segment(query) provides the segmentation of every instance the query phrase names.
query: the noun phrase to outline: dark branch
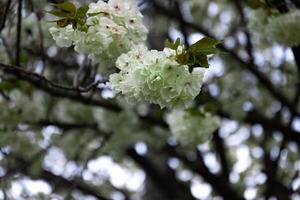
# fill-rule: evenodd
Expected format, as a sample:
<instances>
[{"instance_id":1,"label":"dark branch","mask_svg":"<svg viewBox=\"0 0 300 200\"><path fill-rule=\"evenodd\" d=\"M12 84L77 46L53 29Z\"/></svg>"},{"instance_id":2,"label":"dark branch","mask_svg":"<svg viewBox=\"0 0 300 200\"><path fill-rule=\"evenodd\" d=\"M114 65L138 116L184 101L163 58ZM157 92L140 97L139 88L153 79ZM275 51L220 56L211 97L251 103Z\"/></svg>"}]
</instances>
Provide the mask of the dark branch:
<instances>
[{"instance_id":1,"label":"dark branch","mask_svg":"<svg viewBox=\"0 0 300 200\"><path fill-rule=\"evenodd\" d=\"M22 0L18 0L18 10L17 14L18 16L17 21L18 19L17 24L17 32L16 49L15 59L15 63L18 67L20 65L20 61L21 47L21 35L22 29L21 31L22 25Z\"/></svg>"},{"instance_id":2,"label":"dark branch","mask_svg":"<svg viewBox=\"0 0 300 200\"><path fill-rule=\"evenodd\" d=\"M164 173L158 168L162 168L156 165L148 158L144 156L138 155L134 149L130 149L127 151L127 155L135 161L147 174L150 179L154 182L157 187L164 195L166 199L180 199L191 200L196 199L190 194L190 190L186 185L180 184L180 182L175 178L174 174Z\"/></svg>"},{"instance_id":3,"label":"dark branch","mask_svg":"<svg viewBox=\"0 0 300 200\"><path fill-rule=\"evenodd\" d=\"M1 33L5 26L6 21L7 17L10 7L12 1L10 0L7 1L7 2L3 16L0 18L2 18L0 28L0 33Z\"/></svg>"},{"instance_id":4,"label":"dark branch","mask_svg":"<svg viewBox=\"0 0 300 200\"><path fill-rule=\"evenodd\" d=\"M213 133L213 140L212 140L214 144L216 151L220 159L220 161L222 168L222 174L227 181L229 181L229 177L230 171L229 165L226 154L226 148L225 148L223 139L220 137L219 132L218 130Z\"/></svg>"},{"instance_id":5,"label":"dark branch","mask_svg":"<svg viewBox=\"0 0 300 200\"><path fill-rule=\"evenodd\" d=\"M201 176L206 182L210 184L217 193L222 196L224 200L241 200L245 199L241 197L231 186L226 179L222 178L224 177L212 174L205 164L201 154L197 152L197 159L195 160L190 160L184 155L180 153L173 147L169 146L168 150L171 156L173 156L178 158L189 168L193 171Z\"/></svg>"},{"instance_id":6,"label":"dark branch","mask_svg":"<svg viewBox=\"0 0 300 200\"><path fill-rule=\"evenodd\" d=\"M95 123L73 123L57 121L47 120L41 120L37 122L24 122L26 123L35 126L43 126L41 127L50 126L56 126L66 131L68 130L79 129L87 129L98 130L98 125Z\"/></svg>"},{"instance_id":7,"label":"dark branch","mask_svg":"<svg viewBox=\"0 0 300 200\"><path fill-rule=\"evenodd\" d=\"M106 100L94 99L86 97L81 94L85 92L77 88L62 86L52 82L44 77L38 74L30 72L13 65L11 65L0 63L0 69L5 73L11 74L23 80L27 81L36 87L53 95L54 96L68 98L81 103L89 105L95 105L99 106L115 111L120 111L120 108L116 105Z\"/></svg>"}]
</instances>

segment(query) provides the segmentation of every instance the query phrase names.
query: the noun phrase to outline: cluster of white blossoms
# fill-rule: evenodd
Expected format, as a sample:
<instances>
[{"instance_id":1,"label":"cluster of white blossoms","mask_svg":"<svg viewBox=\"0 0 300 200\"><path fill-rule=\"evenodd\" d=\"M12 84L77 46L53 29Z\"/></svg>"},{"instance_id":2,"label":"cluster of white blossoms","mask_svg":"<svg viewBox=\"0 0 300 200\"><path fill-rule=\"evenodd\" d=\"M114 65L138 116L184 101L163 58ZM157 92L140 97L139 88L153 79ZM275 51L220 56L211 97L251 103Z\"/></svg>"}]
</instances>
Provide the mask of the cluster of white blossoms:
<instances>
[{"instance_id":1,"label":"cluster of white blossoms","mask_svg":"<svg viewBox=\"0 0 300 200\"><path fill-rule=\"evenodd\" d=\"M191 112L188 110L178 110L174 109L166 116L166 120L169 126L170 126L171 132L176 139L183 145L196 145L204 142L209 139L211 135L220 125L220 121L219 117L211 115L210 113L205 113L199 114Z\"/></svg>"},{"instance_id":2,"label":"cluster of white blossoms","mask_svg":"<svg viewBox=\"0 0 300 200\"><path fill-rule=\"evenodd\" d=\"M268 26L270 40L272 40L284 45L289 46L295 46L299 44L300 44L300 10L296 10L289 13L281 15L277 17L271 17L269 21Z\"/></svg>"},{"instance_id":3,"label":"cluster of white blossoms","mask_svg":"<svg viewBox=\"0 0 300 200\"><path fill-rule=\"evenodd\" d=\"M129 0L110 0L107 2L100 0L96 3L91 3L87 12L87 21L86 19L87 30L85 31L78 29L74 29L70 24L65 27L51 27L50 32L59 47L68 47L74 44L74 49L78 52L85 53L96 63L101 63L102 65L113 64L117 57L123 53L127 52L135 45L142 43L146 40L147 30L143 23L143 17L135 4Z\"/></svg>"},{"instance_id":4,"label":"cluster of white blossoms","mask_svg":"<svg viewBox=\"0 0 300 200\"><path fill-rule=\"evenodd\" d=\"M73 29L72 25L69 25L63 28L55 27L51 27L49 30L52 36L56 42L56 44L60 47L67 47L71 46L76 39L78 34L78 32Z\"/></svg>"},{"instance_id":5,"label":"cluster of white blossoms","mask_svg":"<svg viewBox=\"0 0 300 200\"><path fill-rule=\"evenodd\" d=\"M253 11L251 16L249 26L251 30L255 30L259 35L260 37L265 38L270 42L276 42L283 45L288 46L295 46L300 44L300 28L299 24L300 16L300 10L295 10L288 13L279 15L269 16L268 15L267 11L261 8Z\"/></svg>"},{"instance_id":6,"label":"cluster of white blossoms","mask_svg":"<svg viewBox=\"0 0 300 200\"><path fill-rule=\"evenodd\" d=\"M179 64L176 60L176 51L166 47L163 51L149 50L144 45L138 45L126 54L122 54L116 61L116 66L121 72L110 75L109 79L111 87L116 91L122 93L129 102L145 101L151 103L158 104L162 107L168 107L170 108L184 106L188 105L200 92L205 70L204 68L194 68L191 73L188 66Z\"/></svg>"},{"instance_id":7,"label":"cluster of white blossoms","mask_svg":"<svg viewBox=\"0 0 300 200\"><path fill-rule=\"evenodd\" d=\"M74 49L78 52L85 53L96 63L100 63L103 69L103 65L107 68L114 64L120 71L117 73L110 75L109 79L111 88L118 93L122 93L129 102L147 102L157 104L162 108L187 107L200 92L203 80L205 69L197 65L192 67L182 62L178 61L178 56L187 56L187 50L184 46L180 46L178 41L174 42L175 47L166 48L162 51L152 50L148 50L145 44L147 30L143 23L143 17L135 4L130 0L110 0L107 2L100 0L96 3L91 3L86 13L85 25L75 28L73 23L69 24L64 27L51 27L50 31L58 46L63 47L68 47L74 44ZM198 42L198 46L205 46L210 45L213 49L218 42L206 38ZM206 53L201 56L207 58Z\"/></svg>"}]
</instances>

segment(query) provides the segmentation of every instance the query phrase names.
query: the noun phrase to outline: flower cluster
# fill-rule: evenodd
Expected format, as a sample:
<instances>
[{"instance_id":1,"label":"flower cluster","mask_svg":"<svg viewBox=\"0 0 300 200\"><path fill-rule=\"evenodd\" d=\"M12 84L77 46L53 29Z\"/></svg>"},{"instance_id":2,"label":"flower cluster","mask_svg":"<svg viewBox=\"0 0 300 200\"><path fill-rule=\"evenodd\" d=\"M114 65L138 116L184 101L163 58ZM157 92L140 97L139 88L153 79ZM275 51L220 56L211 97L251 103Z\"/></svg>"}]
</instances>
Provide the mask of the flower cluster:
<instances>
[{"instance_id":1,"label":"flower cluster","mask_svg":"<svg viewBox=\"0 0 300 200\"><path fill-rule=\"evenodd\" d=\"M49 30L52 36L56 42L56 44L60 47L68 47L72 45L76 40L78 33L78 32L73 29L72 25L69 25L63 28L53 27L52 26Z\"/></svg>"},{"instance_id":2,"label":"flower cluster","mask_svg":"<svg viewBox=\"0 0 300 200\"><path fill-rule=\"evenodd\" d=\"M166 120L169 126L174 137L183 145L196 145L204 142L208 139L212 132L214 132L220 125L220 120L217 116L213 116L209 113L192 112L189 110L173 110L166 116Z\"/></svg>"},{"instance_id":3,"label":"flower cluster","mask_svg":"<svg viewBox=\"0 0 300 200\"><path fill-rule=\"evenodd\" d=\"M269 29L269 34L270 40L275 41L281 44L288 46L295 46L299 44L300 44L300 23L299 25L300 17L300 11L298 10L276 17L274 17L270 18L267 28L268 31Z\"/></svg>"},{"instance_id":4,"label":"flower cluster","mask_svg":"<svg viewBox=\"0 0 300 200\"><path fill-rule=\"evenodd\" d=\"M143 23L142 15L132 1L111 0L107 2L100 0L96 3L91 3L87 12L87 17L86 22L87 30L82 30L77 28L73 28L71 24L70 24L65 27L51 27L50 31L54 39L60 47L68 47L74 44L74 48L77 52L86 53L96 63L100 63L104 65L109 64L113 64L119 55L128 51L134 46L145 41L146 40L147 30Z\"/></svg>"},{"instance_id":5,"label":"flower cluster","mask_svg":"<svg viewBox=\"0 0 300 200\"><path fill-rule=\"evenodd\" d=\"M176 51L166 47L163 51L149 50L144 45L138 45L126 54L121 55L116 62L116 66L121 72L110 75L110 85L115 91L120 92L131 102L140 101L146 101L152 103L158 104L162 107L175 107L184 105L185 106L199 94L203 80L205 69L203 68L194 68L191 73L188 66L179 64L176 60Z\"/></svg>"},{"instance_id":6,"label":"flower cluster","mask_svg":"<svg viewBox=\"0 0 300 200\"><path fill-rule=\"evenodd\" d=\"M299 24L300 16L300 11L298 10L292 11L286 14L269 16L268 12L261 8L252 12L249 25L250 29L255 30L259 35L261 37L268 39L269 42L276 42L283 45L288 46L295 46L300 44L300 28Z\"/></svg>"}]
</instances>

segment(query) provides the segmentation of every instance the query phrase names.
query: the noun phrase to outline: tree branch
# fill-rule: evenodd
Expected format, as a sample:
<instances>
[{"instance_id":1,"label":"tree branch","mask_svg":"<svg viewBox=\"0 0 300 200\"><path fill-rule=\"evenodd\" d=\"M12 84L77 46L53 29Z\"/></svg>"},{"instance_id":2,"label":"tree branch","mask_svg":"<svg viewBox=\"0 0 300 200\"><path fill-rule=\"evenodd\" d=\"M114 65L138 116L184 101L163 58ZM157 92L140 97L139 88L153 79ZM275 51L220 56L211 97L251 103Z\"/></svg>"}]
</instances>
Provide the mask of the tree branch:
<instances>
[{"instance_id":1,"label":"tree branch","mask_svg":"<svg viewBox=\"0 0 300 200\"><path fill-rule=\"evenodd\" d=\"M243 200L245 199L239 195L231 186L226 179L225 179L221 176L215 175L211 173L205 164L201 154L197 151L197 159L195 160L190 160L184 155L178 152L174 147L170 146L168 148L170 155L178 158L189 168L193 171L201 176L205 181L211 185L216 192L224 198L224 200Z\"/></svg>"},{"instance_id":2,"label":"tree branch","mask_svg":"<svg viewBox=\"0 0 300 200\"><path fill-rule=\"evenodd\" d=\"M134 149L130 149L127 151L127 155L132 159L143 169L144 169L148 176L157 186L157 187L164 195L166 199L178 199L191 200L195 199L190 193L189 188L184 185L179 183L176 179L173 174L169 177L168 174L162 172L162 170L159 170L158 166L156 165L152 162L148 158L144 156L139 156Z\"/></svg>"},{"instance_id":3,"label":"tree branch","mask_svg":"<svg viewBox=\"0 0 300 200\"><path fill-rule=\"evenodd\" d=\"M88 129L97 130L98 132L98 127L97 123L73 123L57 121L49 120L41 120L37 122L31 122L29 121L24 123L35 126L43 126L41 127L50 126L56 126L66 131L68 130L79 129Z\"/></svg>"},{"instance_id":4,"label":"tree branch","mask_svg":"<svg viewBox=\"0 0 300 200\"><path fill-rule=\"evenodd\" d=\"M60 97L68 98L88 105L95 105L100 106L113 111L118 111L122 110L116 105L110 102L111 101L97 99L87 98L81 94L87 92L79 89L80 88L75 88L63 86L57 84L52 82L44 77L38 74L30 72L13 65L3 64L5 63L0 63L0 69L5 73L11 74L18 77L19 78L28 82L40 89L45 91L55 96Z\"/></svg>"},{"instance_id":5,"label":"tree branch","mask_svg":"<svg viewBox=\"0 0 300 200\"><path fill-rule=\"evenodd\" d=\"M219 157L222 169L222 174L227 181L229 181L230 168L229 167L228 161L226 155L226 148L225 148L223 139L221 138L219 134L219 130L218 130L213 133L213 140L212 140L214 144L215 148L216 151Z\"/></svg>"},{"instance_id":6,"label":"tree branch","mask_svg":"<svg viewBox=\"0 0 300 200\"><path fill-rule=\"evenodd\" d=\"M22 29L21 31L22 25L22 0L18 0L18 9L17 16L18 14L17 21L18 19L17 24L17 29L16 50L15 59L15 63L18 67L20 65L20 61L21 47L21 35Z\"/></svg>"},{"instance_id":7,"label":"tree branch","mask_svg":"<svg viewBox=\"0 0 300 200\"><path fill-rule=\"evenodd\" d=\"M1 33L5 26L6 21L7 17L10 7L12 0L8 0L7 2L3 16L0 18L2 18L0 28L0 33Z\"/></svg>"}]
</instances>

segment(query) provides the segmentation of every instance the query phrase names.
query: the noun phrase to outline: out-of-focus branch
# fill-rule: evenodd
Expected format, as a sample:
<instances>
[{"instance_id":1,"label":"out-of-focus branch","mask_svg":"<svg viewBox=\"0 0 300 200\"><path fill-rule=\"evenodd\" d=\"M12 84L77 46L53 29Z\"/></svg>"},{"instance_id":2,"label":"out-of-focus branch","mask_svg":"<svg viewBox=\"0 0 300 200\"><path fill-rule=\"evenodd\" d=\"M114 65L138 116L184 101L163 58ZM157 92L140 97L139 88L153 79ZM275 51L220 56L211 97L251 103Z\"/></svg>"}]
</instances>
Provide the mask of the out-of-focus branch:
<instances>
[{"instance_id":1,"label":"out-of-focus branch","mask_svg":"<svg viewBox=\"0 0 300 200\"><path fill-rule=\"evenodd\" d=\"M295 62L297 66L298 74L298 81L296 86L296 90L293 102L295 107L297 107L300 99L300 45L297 46L292 48L293 54L294 54Z\"/></svg>"},{"instance_id":2,"label":"out-of-focus branch","mask_svg":"<svg viewBox=\"0 0 300 200\"><path fill-rule=\"evenodd\" d=\"M0 29L0 33L1 33L5 26L6 21L9 9L10 9L10 7L12 0L8 0L7 2L3 16L1 16L2 20L1 19Z\"/></svg>"},{"instance_id":3,"label":"out-of-focus branch","mask_svg":"<svg viewBox=\"0 0 300 200\"><path fill-rule=\"evenodd\" d=\"M99 200L109 200L109 198L104 197L97 189L92 186L88 185L82 181L77 181L75 185L74 182L76 180L69 180L62 177L54 174L49 171L42 169L39 175L37 176L36 176L32 174L27 166L30 166L30 163L21 158L16 159L16 160L18 164L20 171L17 172L30 176L33 179L43 179L51 184L55 185L57 187L65 187L70 188L74 187L74 189L76 189L87 195L91 195L95 197Z\"/></svg>"},{"instance_id":4,"label":"out-of-focus branch","mask_svg":"<svg viewBox=\"0 0 300 200\"><path fill-rule=\"evenodd\" d=\"M185 26L185 24L180 24L179 27L181 32L182 32L184 39L184 41L183 41L185 45L188 45L188 37L189 35ZM179 18L183 20L184 20L184 18L183 14L181 10L180 2L176 1L174 2L175 6L175 10L177 11L178 15Z\"/></svg>"},{"instance_id":5,"label":"out-of-focus branch","mask_svg":"<svg viewBox=\"0 0 300 200\"><path fill-rule=\"evenodd\" d=\"M18 15L17 20L17 33L16 38L17 36L16 43L16 50L15 59L15 63L18 67L20 64L21 47L21 35L22 29L21 31L22 25L22 0L18 0L18 6L17 17Z\"/></svg>"},{"instance_id":6,"label":"out-of-focus branch","mask_svg":"<svg viewBox=\"0 0 300 200\"><path fill-rule=\"evenodd\" d=\"M247 21L245 16L242 4L243 3L239 0L232 1L236 7L241 19L241 25L243 26L245 35L246 35L246 48L249 58L249 63L254 63L253 50L253 45L251 41L251 36L246 26L247 25Z\"/></svg>"},{"instance_id":7,"label":"out-of-focus branch","mask_svg":"<svg viewBox=\"0 0 300 200\"><path fill-rule=\"evenodd\" d=\"M252 112L248 112L247 115L244 120L246 123L255 124L259 124L265 129L271 131L280 131L288 141L293 141L297 143L300 147L300 136L299 132L293 130L290 126L286 126L281 123L278 118L269 119L263 116L257 112L255 111L250 111Z\"/></svg>"},{"instance_id":8,"label":"out-of-focus branch","mask_svg":"<svg viewBox=\"0 0 300 200\"><path fill-rule=\"evenodd\" d=\"M219 130L218 130L213 133L213 137L212 141L214 144L216 152L219 157L222 169L222 175L228 182L229 180L230 168L229 166L228 159L226 155L226 148L223 140L220 136L219 134Z\"/></svg>"},{"instance_id":9,"label":"out-of-focus branch","mask_svg":"<svg viewBox=\"0 0 300 200\"><path fill-rule=\"evenodd\" d=\"M57 84L52 82L44 77L38 74L30 72L13 65L11 65L0 63L0 69L5 73L11 74L16 76L21 79L27 81L32 84L38 88L51 94L58 97L62 97L67 98L89 105L94 105L101 106L108 109L115 111L120 111L120 108L116 105L108 101L104 100L88 98L82 95L82 93L88 92L88 91L77 88L68 87L60 85Z\"/></svg>"},{"instance_id":10,"label":"out-of-focus branch","mask_svg":"<svg viewBox=\"0 0 300 200\"><path fill-rule=\"evenodd\" d=\"M95 123L72 123L59 121L47 120L41 120L37 122L24 122L27 124L35 126L43 126L41 127L48 126L56 126L66 131L68 130L81 129L87 129L98 130L98 125Z\"/></svg>"},{"instance_id":11,"label":"out-of-focus branch","mask_svg":"<svg viewBox=\"0 0 300 200\"><path fill-rule=\"evenodd\" d=\"M154 164L151 160L144 156L139 155L134 149L130 149L127 151L127 155L137 163L147 174L150 179L154 182L157 187L165 197L165 199L180 199L191 200L195 199L191 194L189 188L179 182L174 176L174 174L168 176L168 174L161 171L158 166Z\"/></svg>"},{"instance_id":12,"label":"out-of-focus branch","mask_svg":"<svg viewBox=\"0 0 300 200\"><path fill-rule=\"evenodd\" d=\"M224 200L242 200L245 199L239 195L231 186L226 179L222 176L212 174L205 164L202 156L198 151L197 154L197 159L195 160L189 160L186 156L181 153L177 152L177 148L170 146L168 148L168 153L169 151L170 155L178 158L190 169L201 176L206 182L210 184L215 191L216 192L223 197Z\"/></svg>"},{"instance_id":13,"label":"out-of-focus branch","mask_svg":"<svg viewBox=\"0 0 300 200\"><path fill-rule=\"evenodd\" d=\"M291 0L294 5L299 9L300 9L300 1L298 0Z\"/></svg>"},{"instance_id":14,"label":"out-of-focus branch","mask_svg":"<svg viewBox=\"0 0 300 200\"><path fill-rule=\"evenodd\" d=\"M277 196L275 197L279 200L283 200L290 199L292 194L292 191L281 182L278 180L277 175L277 170L278 164L276 159L272 160L265 146L268 146L264 143L267 141L266 134L265 137L261 145L262 149L264 149L264 155L263 159L264 167L263 171L267 176L267 180L266 184L267 188L266 187L265 195L267 199L272 196Z\"/></svg>"},{"instance_id":15,"label":"out-of-focus branch","mask_svg":"<svg viewBox=\"0 0 300 200\"><path fill-rule=\"evenodd\" d=\"M45 53L44 55L45 59L51 66L52 67L56 68L58 67L62 67L66 70L70 70L74 69L75 70L79 68L79 65L75 62L71 62L73 63L66 62L57 56L58 57L50 57ZM39 51L34 50L30 48L24 48L24 50L30 54L30 56L36 57L39 58L42 56L41 52ZM37 46L36 48L38 48Z\"/></svg>"}]
</instances>

